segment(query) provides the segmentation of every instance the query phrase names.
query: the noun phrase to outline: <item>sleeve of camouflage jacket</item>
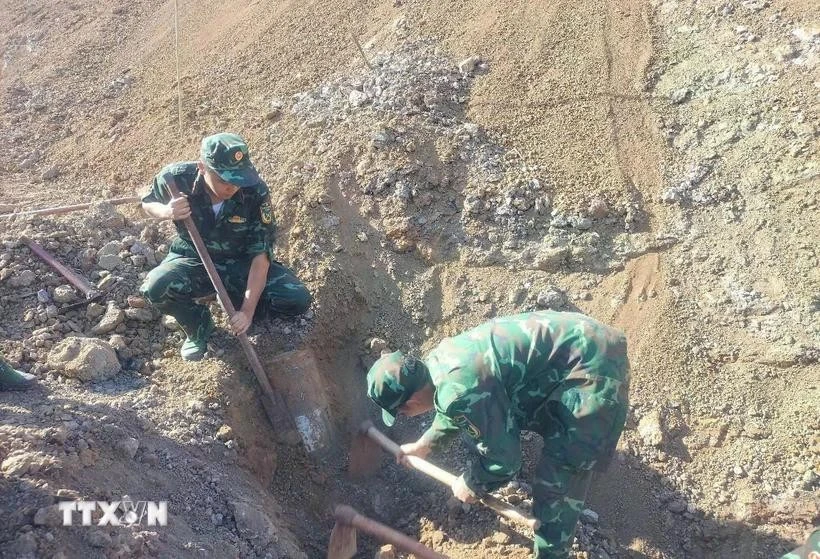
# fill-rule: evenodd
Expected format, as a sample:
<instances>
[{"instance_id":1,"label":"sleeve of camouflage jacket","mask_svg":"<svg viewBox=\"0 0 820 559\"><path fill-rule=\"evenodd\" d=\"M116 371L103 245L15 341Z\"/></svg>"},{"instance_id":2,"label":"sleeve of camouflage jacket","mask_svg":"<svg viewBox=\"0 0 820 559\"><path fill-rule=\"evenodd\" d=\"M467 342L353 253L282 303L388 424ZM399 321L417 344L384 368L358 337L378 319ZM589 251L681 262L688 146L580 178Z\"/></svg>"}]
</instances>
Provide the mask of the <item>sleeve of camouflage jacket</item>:
<instances>
[{"instance_id":1,"label":"sleeve of camouflage jacket","mask_svg":"<svg viewBox=\"0 0 820 559\"><path fill-rule=\"evenodd\" d=\"M274 249L276 225L273 216L269 192L267 186L261 184L254 189L249 202L252 206L249 212L250 218L248 240L245 250L246 257L252 258L259 254L266 253L270 261L274 260Z\"/></svg>"},{"instance_id":2,"label":"sleeve of camouflage jacket","mask_svg":"<svg viewBox=\"0 0 820 559\"><path fill-rule=\"evenodd\" d=\"M162 176L168 169L167 167L155 176L151 184L151 186L148 192L140 201L144 203L159 203L166 204L170 201L170 196Z\"/></svg>"},{"instance_id":3,"label":"sleeve of camouflage jacket","mask_svg":"<svg viewBox=\"0 0 820 559\"><path fill-rule=\"evenodd\" d=\"M484 386L477 390L473 390L461 395L449 404L444 412L437 413L432 425L422 437L435 450L443 448L458 431L464 431L467 441L477 453L470 470L465 476L466 483L473 491L482 492L493 490L507 481L521 469L520 431L510 412L509 401L502 387L497 389Z\"/></svg>"}]
</instances>

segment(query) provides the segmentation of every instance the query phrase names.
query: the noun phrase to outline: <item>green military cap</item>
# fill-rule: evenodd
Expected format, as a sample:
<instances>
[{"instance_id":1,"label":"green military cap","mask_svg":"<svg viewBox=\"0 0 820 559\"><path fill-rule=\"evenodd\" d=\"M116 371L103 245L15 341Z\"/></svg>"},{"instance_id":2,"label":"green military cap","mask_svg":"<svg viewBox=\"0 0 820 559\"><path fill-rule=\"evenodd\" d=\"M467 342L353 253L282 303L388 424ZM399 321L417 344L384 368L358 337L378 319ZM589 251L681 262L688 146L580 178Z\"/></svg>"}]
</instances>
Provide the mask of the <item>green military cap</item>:
<instances>
[{"instance_id":1,"label":"green military cap","mask_svg":"<svg viewBox=\"0 0 820 559\"><path fill-rule=\"evenodd\" d=\"M241 188L256 186L261 180L257 171L251 162L248 148L246 142L238 135L230 133L219 133L203 138L201 146L200 155L202 160L207 166L218 174L222 180Z\"/></svg>"},{"instance_id":2,"label":"green military cap","mask_svg":"<svg viewBox=\"0 0 820 559\"><path fill-rule=\"evenodd\" d=\"M395 422L398 408L411 398L414 393L425 385L429 379L429 373L423 363L417 359L405 357L399 350L381 356L370 369L367 374L368 396L378 405L382 408L382 418L386 426L392 426Z\"/></svg>"}]
</instances>

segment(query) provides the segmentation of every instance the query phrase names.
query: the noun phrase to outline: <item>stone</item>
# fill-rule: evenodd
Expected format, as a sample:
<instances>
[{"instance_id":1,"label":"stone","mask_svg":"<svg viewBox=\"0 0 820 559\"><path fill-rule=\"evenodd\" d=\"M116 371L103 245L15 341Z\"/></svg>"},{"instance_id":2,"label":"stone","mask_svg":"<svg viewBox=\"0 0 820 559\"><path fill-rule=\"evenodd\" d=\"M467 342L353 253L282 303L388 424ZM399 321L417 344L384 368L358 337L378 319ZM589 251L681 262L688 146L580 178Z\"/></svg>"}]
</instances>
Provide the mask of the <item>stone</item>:
<instances>
[{"instance_id":1,"label":"stone","mask_svg":"<svg viewBox=\"0 0 820 559\"><path fill-rule=\"evenodd\" d=\"M399 559L398 553L395 547L391 544L386 544L379 548L374 555L374 559Z\"/></svg>"},{"instance_id":2,"label":"stone","mask_svg":"<svg viewBox=\"0 0 820 559\"><path fill-rule=\"evenodd\" d=\"M111 271L117 269L122 265L123 261L118 255L114 254L106 254L98 258L98 266L103 269Z\"/></svg>"},{"instance_id":3,"label":"stone","mask_svg":"<svg viewBox=\"0 0 820 559\"><path fill-rule=\"evenodd\" d=\"M116 329L125 319L125 314L113 301L108 303L106 311L104 315L98 324L92 328L92 333L96 335L100 335L109 333Z\"/></svg>"},{"instance_id":4,"label":"stone","mask_svg":"<svg viewBox=\"0 0 820 559\"><path fill-rule=\"evenodd\" d=\"M388 349L388 345L387 341L381 338L375 337L368 340L368 346L371 352L376 355L380 355L382 351Z\"/></svg>"},{"instance_id":5,"label":"stone","mask_svg":"<svg viewBox=\"0 0 820 559\"><path fill-rule=\"evenodd\" d=\"M178 323L174 317L169 315L163 315L162 320L161 318L161 323L165 328L169 330L174 331L178 330L180 327Z\"/></svg>"},{"instance_id":6,"label":"stone","mask_svg":"<svg viewBox=\"0 0 820 559\"><path fill-rule=\"evenodd\" d=\"M669 502L667 506L668 510L676 514L681 514L686 510L687 506L686 502L680 499L676 499Z\"/></svg>"},{"instance_id":7,"label":"stone","mask_svg":"<svg viewBox=\"0 0 820 559\"><path fill-rule=\"evenodd\" d=\"M606 202L603 199L597 198L591 201L588 208L588 212L591 217L595 219L602 219L607 216L609 212L609 208Z\"/></svg>"},{"instance_id":8,"label":"stone","mask_svg":"<svg viewBox=\"0 0 820 559\"><path fill-rule=\"evenodd\" d=\"M240 536L249 540L258 540L256 543L262 548L266 547L275 540L279 538L276 527L270 518L261 507L251 503L243 501L230 501L229 506L233 513L237 530Z\"/></svg>"},{"instance_id":9,"label":"stone","mask_svg":"<svg viewBox=\"0 0 820 559\"><path fill-rule=\"evenodd\" d=\"M481 58L478 56L471 56L459 62L458 67L462 75L466 76L472 74L475 70L481 63Z\"/></svg>"},{"instance_id":10,"label":"stone","mask_svg":"<svg viewBox=\"0 0 820 559\"><path fill-rule=\"evenodd\" d=\"M134 295L129 295L127 298L127 303L129 307L134 308L145 308L147 305L147 301L142 297Z\"/></svg>"},{"instance_id":11,"label":"stone","mask_svg":"<svg viewBox=\"0 0 820 559\"><path fill-rule=\"evenodd\" d=\"M561 309L566 303L566 298L561 292L554 288L548 288L550 289L539 292L537 296L536 303L539 308L554 309Z\"/></svg>"},{"instance_id":12,"label":"stone","mask_svg":"<svg viewBox=\"0 0 820 559\"><path fill-rule=\"evenodd\" d=\"M109 337L109 344L116 350L122 350L128 347L128 344L125 338L122 335L116 334Z\"/></svg>"},{"instance_id":13,"label":"stone","mask_svg":"<svg viewBox=\"0 0 820 559\"><path fill-rule=\"evenodd\" d=\"M664 432L661 425L660 411L655 410L642 417L639 422L637 430L639 435L645 444L655 447L659 447L663 445L664 441Z\"/></svg>"},{"instance_id":14,"label":"stone","mask_svg":"<svg viewBox=\"0 0 820 559\"><path fill-rule=\"evenodd\" d=\"M670 96L670 100L672 104L679 104L683 103L689 99L692 93L690 89L686 88L682 88L674 91Z\"/></svg>"},{"instance_id":15,"label":"stone","mask_svg":"<svg viewBox=\"0 0 820 559\"><path fill-rule=\"evenodd\" d=\"M114 349L105 341L94 338L69 337L61 341L51 349L47 361L47 365L54 370L65 376L85 381L92 380L104 380L110 378L118 373L121 367Z\"/></svg>"},{"instance_id":16,"label":"stone","mask_svg":"<svg viewBox=\"0 0 820 559\"><path fill-rule=\"evenodd\" d=\"M125 316L127 319L134 320L142 322L149 322L153 320L153 314L149 309L145 308L129 308L124 311Z\"/></svg>"},{"instance_id":17,"label":"stone","mask_svg":"<svg viewBox=\"0 0 820 559\"><path fill-rule=\"evenodd\" d=\"M86 319L93 320L102 316L105 312L106 308L102 305L95 302L87 304L86 311Z\"/></svg>"},{"instance_id":18,"label":"stone","mask_svg":"<svg viewBox=\"0 0 820 559\"><path fill-rule=\"evenodd\" d=\"M0 465L0 471L6 476L22 476L28 474L35 474L49 468L57 463L52 457L39 452L17 451L6 457Z\"/></svg>"},{"instance_id":19,"label":"stone","mask_svg":"<svg viewBox=\"0 0 820 559\"><path fill-rule=\"evenodd\" d=\"M117 442L116 447L119 452L124 456L129 459L133 459L136 455L139 448L139 442L136 438L130 437L125 437Z\"/></svg>"},{"instance_id":20,"label":"stone","mask_svg":"<svg viewBox=\"0 0 820 559\"><path fill-rule=\"evenodd\" d=\"M223 424L218 430L215 436L219 441L225 442L234 438L234 434L232 429L229 425Z\"/></svg>"},{"instance_id":21,"label":"stone","mask_svg":"<svg viewBox=\"0 0 820 559\"><path fill-rule=\"evenodd\" d=\"M533 260L533 264L536 269L547 271L559 271L567 262L570 252L566 246L559 248L542 248L535 256Z\"/></svg>"},{"instance_id":22,"label":"stone","mask_svg":"<svg viewBox=\"0 0 820 559\"><path fill-rule=\"evenodd\" d=\"M8 281L10 286L15 288L24 287L28 287L35 281L36 277L35 273L31 270L26 269L16 274L12 275Z\"/></svg>"},{"instance_id":23,"label":"stone","mask_svg":"<svg viewBox=\"0 0 820 559\"><path fill-rule=\"evenodd\" d=\"M369 101L369 96L361 91L356 90L352 90L349 95L348 100L351 105L355 107L361 106L365 104Z\"/></svg>"},{"instance_id":24,"label":"stone","mask_svg":"<svg viewBox=\"0 0 820 559\"><path fill-rule=\"evenodd\" d=\"M38 509L33 520L34 524L40 526L62 526L62 512L56 504Z\"/></svg>"},{"instance_id":25,"label":"stone","mask_svg":"<svg viewBox=\"0 0 820 559\"><path fill-rule=\"evenodd\" d=\"M599 520L599 517L598 513L590 509L583 509L581 513L581 517L582 521L593 524L597 524Z\"/></svg>"},{"instance_id":26,"label":"stone","mask_svg":"<svg viewBox=\"0 0 820 559\"><path fill-rule=\"evenodd\" d=\"M496 531L491 537L491 541L496 545L506 545L510 543L511 537L505 532L500 531Z\"/></svg>"},{"instance_id":27,"label":"stone","mask_svg":"<svg viewBox=\"0 0 820 559\"><path fill-rule=\"evenodd\" d=\"M60 170L57 166L53 166L42 173L41 178L45 181L49 181L57 178L60 174Z\"/></svg>"},{"instance_id":28,"label":"stone","mask_svg":"<svg viewBox=\"0 0 820 559\"><path fill-rule=\"evenodd\" d=\"M97 256L99 257L107 255L118 255L123 250L123 246L121 242L117 241L111 241L107 243L97 251Z\"/></svg>"},{"instance_id":29,"label":"stone","mask_svg":"<svg viewBox=\"0 0 820 559\"><path fill-rule=\"evenodd\" d=\"M68 285L60 285L55 288L53 295L53 300L58 303L69 303L75 300L77 296L72 286Z\"/></svg>"}]
</instances>

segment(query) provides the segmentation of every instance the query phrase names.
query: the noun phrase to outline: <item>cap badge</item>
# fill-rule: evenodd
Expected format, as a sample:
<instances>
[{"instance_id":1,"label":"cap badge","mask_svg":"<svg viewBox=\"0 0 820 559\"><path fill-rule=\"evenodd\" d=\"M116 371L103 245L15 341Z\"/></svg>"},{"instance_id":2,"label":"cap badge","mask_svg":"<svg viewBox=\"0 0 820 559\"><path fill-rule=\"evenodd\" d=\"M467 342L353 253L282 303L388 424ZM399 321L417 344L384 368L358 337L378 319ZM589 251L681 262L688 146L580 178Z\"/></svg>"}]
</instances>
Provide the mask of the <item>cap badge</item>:
<instances>
[{"instance_id":1,"label":"cap badge","mask_svg":"<svg viewBox=\"0 0 820 559\"><path fill-rule=\"evenodd\" d=\"M243 159L244 155L241 151L237 151L236 153L235 151L234 157L236 161L240 161Z\"/></svg>"}]
</instances>

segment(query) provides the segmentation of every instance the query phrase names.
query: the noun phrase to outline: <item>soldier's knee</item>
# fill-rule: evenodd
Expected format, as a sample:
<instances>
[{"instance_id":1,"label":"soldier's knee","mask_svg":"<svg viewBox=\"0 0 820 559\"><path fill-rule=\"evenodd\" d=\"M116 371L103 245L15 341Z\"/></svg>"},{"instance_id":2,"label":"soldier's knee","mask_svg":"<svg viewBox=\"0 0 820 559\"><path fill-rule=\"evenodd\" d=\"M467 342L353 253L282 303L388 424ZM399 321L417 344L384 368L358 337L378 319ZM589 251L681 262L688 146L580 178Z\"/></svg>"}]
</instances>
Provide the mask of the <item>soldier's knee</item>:
<instances>
[{"instance_id":1,"label":"soldier's knee","mask_svg":"<svg viewBox=\"0 0 820 559\"><path fill-rule=\"evenodd\" d=\"M167 298L168 292L171 287L172 279L169 274L164 274L158 269L154 269L148 274L139 290L140 294L154 304L162 303Z\"/></svg>"},{"instance_id":2,"label":"soldier's knee","mask_svg":"<svg viewBox=\"0 0 820 559\"><path fill-rule=\"evenodd\" d=\"M295 315L301 314L307 311L312 303L313 299L312 296L306 287L302 286L293 292L290 301L289 307L286 311L288 314Z\"/></svg>"}]
</instances>

